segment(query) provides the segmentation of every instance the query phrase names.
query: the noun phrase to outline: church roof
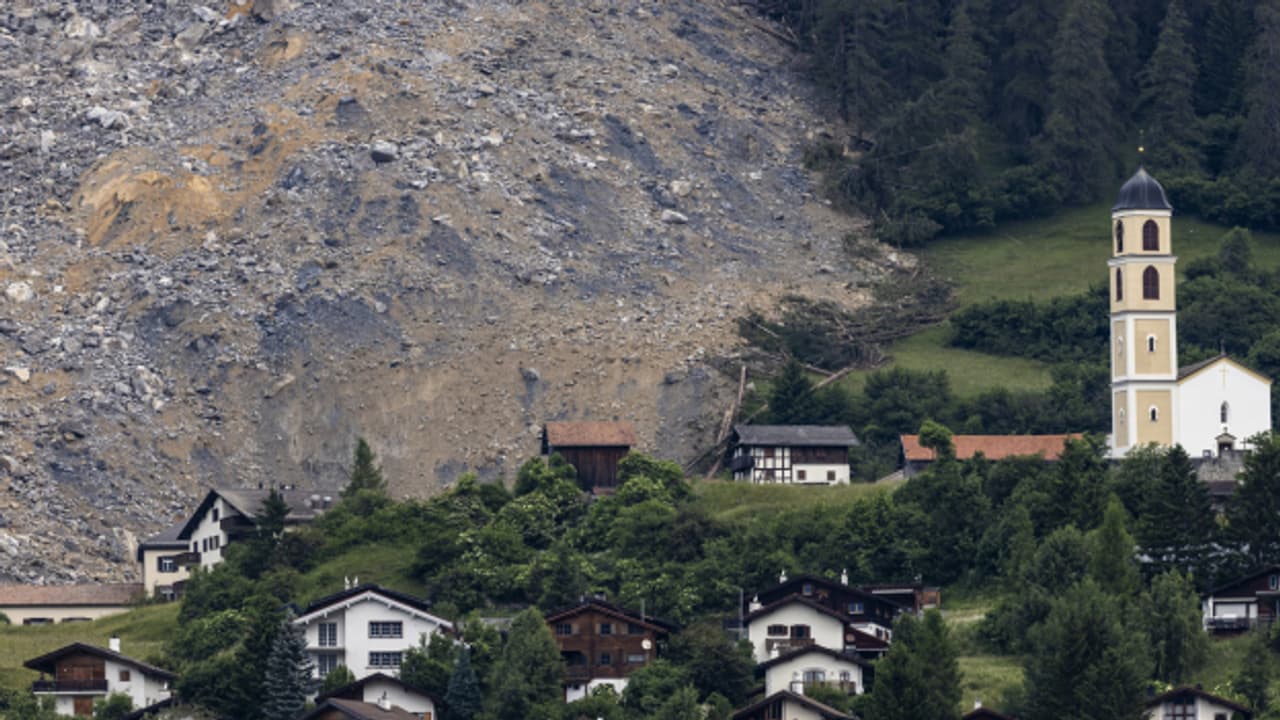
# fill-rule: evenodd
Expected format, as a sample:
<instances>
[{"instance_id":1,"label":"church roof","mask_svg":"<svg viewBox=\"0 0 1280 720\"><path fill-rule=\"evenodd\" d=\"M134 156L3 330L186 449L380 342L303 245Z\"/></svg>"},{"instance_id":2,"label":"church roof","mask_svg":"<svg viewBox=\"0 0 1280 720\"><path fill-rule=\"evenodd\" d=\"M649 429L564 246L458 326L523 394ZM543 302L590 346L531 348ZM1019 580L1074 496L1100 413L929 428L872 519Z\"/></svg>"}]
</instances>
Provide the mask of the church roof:
<instances>
[{"instance_id":1,"label":"church roof","mask_svg":"<svg viewBox=\"0 0 1280 720\"><path fill-rule=\"evenodd\" d=\"M1048 460L1058 460L1068 440L1079 440L1083 438L1082 433L1069 434L1035 435L952 435L952 441L957 459L968 460L980 451L988 460L1000 460L1012 457L1031 456L1040 456ZM921 445L918 435L901 435L901 442L905 459L909 462L927 462L935 459L934 451Z\"/></svg>"},{"instance_id":2,"label":"church roof","mask_svg":"<svg viewBox=\"0 0 1280 720\"><path fill-rule=\"evenodd\" d=\"M1144 168L1140 168L1122 187L1116 203L1112 208L1112 212L1127 210L1172 210L1163 188Z\"/></svg>"},{"instance_id":3,"label":"church roof","mask_svg":"<svg viewBox=\"0 0 1280 720\"><path fill-rule=\"evenodd\" d=\"M1272 383L1272 379L1255 370L1244 365L1224 353L1220 354L1192 364L1180 367L1177 376L1178 381L1184 380L1216 364L1221 361L1225 361L1268 384Z\"/></svg>"}]
</instances>

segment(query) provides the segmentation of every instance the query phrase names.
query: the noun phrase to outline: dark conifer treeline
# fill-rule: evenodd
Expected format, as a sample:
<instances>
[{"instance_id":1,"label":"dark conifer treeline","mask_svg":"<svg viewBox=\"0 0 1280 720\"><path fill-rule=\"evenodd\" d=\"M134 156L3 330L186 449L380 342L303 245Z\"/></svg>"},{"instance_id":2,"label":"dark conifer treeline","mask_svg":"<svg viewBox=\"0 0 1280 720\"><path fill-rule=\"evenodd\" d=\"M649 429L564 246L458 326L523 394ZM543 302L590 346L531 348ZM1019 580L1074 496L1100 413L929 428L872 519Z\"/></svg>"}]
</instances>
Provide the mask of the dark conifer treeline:
<instances>
[{"instance_id":1,"label":"dark conifer treeline","mask_svg":"<svg viewBox=\"0 0 1280 720\"><path fill-rule=\"evenodd\" d=\"M940 234L985 227L1000 219L1044 215L1062 206L1099 201L1136 162L1139 142L1148 147L1144 162L1164 183L1178 209L1224 223L1266 228L1280 226L1280 39L1280 0L924 0L904 3L887 0L759 0L761 11L789 25L811 60L810 73L852 129L850 141L809 154L812 159L825 158L836 197L873 215L882 240L916 246Z\"/></svg>"}]
</instances>

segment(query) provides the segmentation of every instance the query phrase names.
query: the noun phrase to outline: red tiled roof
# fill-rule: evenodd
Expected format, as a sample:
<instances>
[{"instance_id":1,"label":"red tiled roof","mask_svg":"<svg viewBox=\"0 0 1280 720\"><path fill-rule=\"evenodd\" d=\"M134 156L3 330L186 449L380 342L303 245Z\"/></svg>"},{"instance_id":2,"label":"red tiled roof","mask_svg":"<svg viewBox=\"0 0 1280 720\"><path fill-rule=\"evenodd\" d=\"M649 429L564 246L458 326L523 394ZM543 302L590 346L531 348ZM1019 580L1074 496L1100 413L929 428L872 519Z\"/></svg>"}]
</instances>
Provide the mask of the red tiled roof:
<instances>
[{"instance_id":1,"label":"red tiled roof","mask_svg":"<svg viewBox=\"0 0 1280 720\"><path fill-rule=\"evenodd\" d=\"M582 421L578 422L546 422L545 430L547 443L552 447L584 447L593 446L632 447L636 445L636 436L632 423L625 421L614 422L604 421Z\"/></svg>"},{"instance_id":2,"label":"red tiled roof","mask_svg":"<svg viewBox=\"0 0 1280 720\"><path fill-rule=\"evenodd\" d=\"M0 585L0 607L25 606L120 606L127 605L143 594L143 586L139 583L127 584L91 584L39 586L14 584Z\"/></svg>"},{"instance_id":3,"label":"red tiled roof","mask_svg":"<svg viewBox=\"0 0 1280 720\"><path fill-rule=\"evenodd\" d=\"M1058 459L1068 439L1077 440L1083 438L1082 433L1048 435L953 435L952 440L958 459L967 460L980 451L988 460L998 460L1019 456L1040 456L1052 460ZM934 460L934 451L920 445L919 435L902 435L901 440L905 458L909 462Z\"/></svg>"}]
</instances>

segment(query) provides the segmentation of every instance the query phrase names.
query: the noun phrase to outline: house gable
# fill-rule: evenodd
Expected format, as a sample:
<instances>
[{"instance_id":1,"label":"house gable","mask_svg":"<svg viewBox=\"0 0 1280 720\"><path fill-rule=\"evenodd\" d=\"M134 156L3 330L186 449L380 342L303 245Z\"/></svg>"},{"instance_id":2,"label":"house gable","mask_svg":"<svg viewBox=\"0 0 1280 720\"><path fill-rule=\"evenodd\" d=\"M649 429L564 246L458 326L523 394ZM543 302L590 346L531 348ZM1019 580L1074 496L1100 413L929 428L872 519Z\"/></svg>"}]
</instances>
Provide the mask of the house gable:
<instances>
[{"instance_id":1,"label":"house gable","mask_svg":"<svg viewBox=\"0 0 1280 720\"><path fill-rule=\"evenodd\" d=\"M415 618L422 619L452 631L454 627L453 623L430 612L426 603L409 595L370 584L366 584L345 590L318 600L310 605L294 620L295 624L309 624L314 620L345 611L353 606L367 602L373 602Z\"/></svg>"}]
</instances>

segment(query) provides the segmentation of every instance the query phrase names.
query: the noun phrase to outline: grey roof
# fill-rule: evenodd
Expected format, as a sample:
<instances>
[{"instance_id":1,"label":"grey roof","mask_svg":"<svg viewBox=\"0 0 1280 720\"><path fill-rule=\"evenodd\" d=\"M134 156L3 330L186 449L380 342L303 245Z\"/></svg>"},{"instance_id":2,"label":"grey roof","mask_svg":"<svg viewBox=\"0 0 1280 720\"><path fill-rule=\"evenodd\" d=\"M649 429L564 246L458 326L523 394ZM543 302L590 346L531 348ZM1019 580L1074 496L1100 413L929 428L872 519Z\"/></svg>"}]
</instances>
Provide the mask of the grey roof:
<instances>
[{"instance_id":1,"label":"grey roof","mask_svg":"<svg viewBox=\"0 0 1280 720\"><path fill-rule=\"evenodd\" d=\"M180 547L185 547L186 543L178 537L180 532L185 524L184 520L171 526L140 543L140 547L155 548Z\"/></svg>"},{"instance_id":2,"label":"grey roof","mask_svg":"<svg viewBox=\"0 0 1280 720\"><path fill-rule=\"evenodd\" d=\"M189 539L192 532L216 499L220 497L244 517L253 519L258 513L272 489L211 489L177 534L179 538ZM305 523L313 520L321 513L312 507L311 500L313 496L333 498L336 493L329 491L314 489L301 490L297 489L285 489L280 492L289 508L289 512L285 520L287 524Z\"/></svg>"},{"instance_id":3,"label":"grey roof","mask_svg":"<svg viewBox=\"0 0 1280 720\"><path fill-rule=\"evenodd\" d=\"M1113 212L1124 210L1173 210L1160 183L1147 173L1144 168L1140 168L1122 187L1116 203L1112 208Z\"/></svg>"},{"instance_id":4,"label":"grey roof","mask_svg":"<svg viewBox=\"0 0 1280 720\"><path fill-rule=\"evenodd\" d=\"M1198 362L1184 366L1179 367L1177 375L1178 379L1184 378L1212 364L1220 359L1228 357L1224 354L1220 354Z\"/></svg>"},{"instance_id":5,"label":"grey roof","mask_svg":"<svg viewBox=\"0 0 1280 720\"><path fill-rule=\"evenodd\" d=\"M733 426L740 445L757 446L766 446L847 447L859 445L859 441L848 426L790 425L740 425Z\"/></svg>"}]
</instances>

